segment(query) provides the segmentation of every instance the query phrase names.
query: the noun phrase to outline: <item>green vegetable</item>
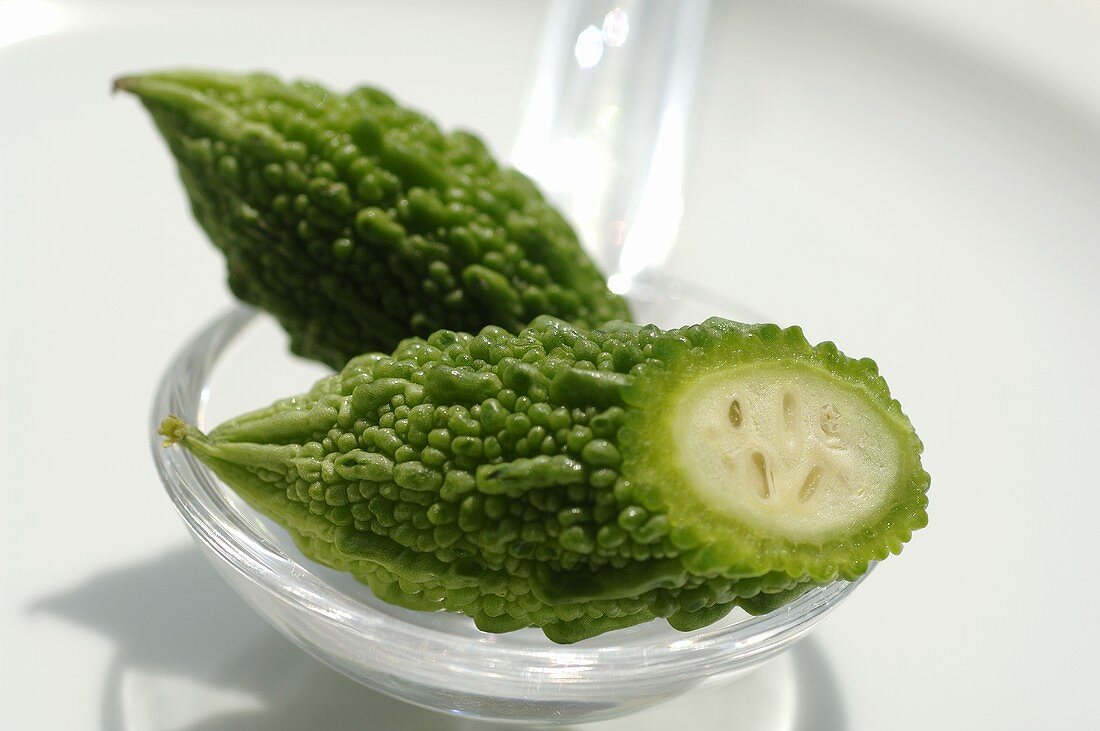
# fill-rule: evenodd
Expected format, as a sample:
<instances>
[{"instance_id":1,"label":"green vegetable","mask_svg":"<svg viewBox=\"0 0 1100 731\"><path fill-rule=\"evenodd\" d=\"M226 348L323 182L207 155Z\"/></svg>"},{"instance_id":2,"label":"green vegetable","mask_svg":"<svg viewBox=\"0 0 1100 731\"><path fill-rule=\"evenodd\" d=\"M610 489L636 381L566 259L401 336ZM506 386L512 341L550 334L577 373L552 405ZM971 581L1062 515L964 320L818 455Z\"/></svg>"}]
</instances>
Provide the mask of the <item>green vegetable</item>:
<instances>
[{"instance_id":1,"label":"green vegetable","mask_svg":"<svg viewBox=\"0 0 1100 731\"><path fill-rule=\"evenodd\" d=\"M516 333L536 315L551 314L587 327L630 317L624 300L611 293L567 223L520 172L499 166L478 138L464 132L442 133L432 120L403 107L379 90L363 87L343 96L308 82L284 83L270 76L178 71L120 78L115 87L136 94L146 106L175 157L196 218L227 259L230 289L241 299L273 313L290 335L293 351L339 368L358 352L391 350L408 335L426 336L440 328L475 331L492 323Z\"/></svg>"},{"instance_id":2,"label":"green vegetable","mask_svg":"<svg viewBox=\"0 0 1100 731\"><path fill-rule=\"evenodd\" d=\"M928 476L920 464L921 443L871 361L847 359L829 342L811 348L799 329L744 325L716 318L677 331L615 323L606 330L586 331L554 318L540 317L518 336L490 326L476 336L448 331L404 341L392 355L364 354L302 395L227 422L206 435L170 416L160 432L188 448L255 507L287 528L308 557L353 573L386 601L417 609L447 609L471 615L482 630L499 632L537 625L555 642L569 642L662 616L676 629L692 629L718 620L737 604L753 612L768 611L816 584L859 575L902 545L926 520Z\"/></svg>"}]
</instances>

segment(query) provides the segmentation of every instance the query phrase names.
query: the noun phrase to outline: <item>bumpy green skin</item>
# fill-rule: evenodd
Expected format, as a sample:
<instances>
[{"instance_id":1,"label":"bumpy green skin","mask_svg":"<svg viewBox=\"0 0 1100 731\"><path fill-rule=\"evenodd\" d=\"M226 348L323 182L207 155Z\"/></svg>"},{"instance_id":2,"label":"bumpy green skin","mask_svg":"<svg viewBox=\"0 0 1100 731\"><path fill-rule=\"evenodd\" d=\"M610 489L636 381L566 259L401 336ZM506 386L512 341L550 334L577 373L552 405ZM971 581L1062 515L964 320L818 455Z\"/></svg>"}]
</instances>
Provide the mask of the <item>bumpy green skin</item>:
<instances>
[{"instance_id":1,"label":"bumpy green skin","mask_svg":"<svg viewBox=\"0 0 1100 731\"><path fill-rule=\"evenodd\" d=\"M829 343L811 348L798 329L743 325L719 319L672 331L617 323L602 331L585 331L545 316L517 336L492 326L475 336L447 331L404 341L392 355L363 354L304 394L223 424L206 436L170 417L160 431L193 451L251 504L286 527L307 556L364 580L381 599L415 609L446 609L470 614L481 629L497 633L537 625L553 641L567 643L662 616L683 631L710 624L739 604L751 612L768 611L810 585L864 572L869 561L899 550L914 529L924 525L928 477L919 463L920 444L871 362L847 359ZM652 426L677 386L716 367L773 360L821 369L862 389L869 403L892 415L907 445L906 464L888 509L874 524L857 528L852 546L764 545L752 530L699 510L680 511L679 470L670 456L669 437Z\"/></svg>"},{"instance_id":2,"label":"bumpy green skin","mask_svg":"<svg viewBox=\"0 0 1100 731\"><path fill-rule=\"evenodd\" d=\"M290 335L293 351L339 368L359 352L390 351L408 335L426 336L440 328L474 331L492 323L516 333L536 315L551 314L587 327L630 317L625 302L607 289L602 276L581 248L572 229L522 173L500 166L477 138L465 132L442 133L432 120L401 106L380 90L362 87L344 96L307 82L284 83L270 76L167 72L119 79L115 86L136 94L149 110L177 160L195 217L227 258L230 288L239 298L273 313Z\"/></svg>"}]
</instances>

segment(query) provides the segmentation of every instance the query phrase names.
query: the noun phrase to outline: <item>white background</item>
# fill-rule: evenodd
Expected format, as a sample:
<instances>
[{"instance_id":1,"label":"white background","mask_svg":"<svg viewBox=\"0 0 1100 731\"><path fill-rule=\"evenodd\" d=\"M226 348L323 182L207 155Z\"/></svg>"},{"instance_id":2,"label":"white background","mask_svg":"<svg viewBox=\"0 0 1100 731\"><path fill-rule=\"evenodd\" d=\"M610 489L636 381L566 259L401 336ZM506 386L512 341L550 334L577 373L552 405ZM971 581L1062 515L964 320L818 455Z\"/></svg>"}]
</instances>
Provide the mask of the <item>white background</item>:
<instances>
[{"instance_id":1,"label":"white background","mask_svg":"<svg viewBox=\"0 0 1100 731\"><path fill-rule=\"evenodd\" d=\"M716 3L708 33L687 174L685 217L671 265L679 277L730 293L782 324L801 323L813 339L835 339L849 354L874 356L926 442L926 465L932 475L931 524L796 649L742 683L600 728L787 729L1100 728L1097 560L1100 312L1100 6L1083 0L989 2L758 0ZM451 125L477 129L505 156L516 135L545 7L524 2L292 3L0 2L0 476L0 729L70 729L475 729L481 726L414 710L362 689L309 659L252 614L204 563L160 488L147 452L147 408L159 374L182 339L229 304L221 259L192 222L167 152L135 100L108 95L111 78L132 70L194 64L315 77L341 89L362 81L382 85Z\"/></svg>"}]
</instances>

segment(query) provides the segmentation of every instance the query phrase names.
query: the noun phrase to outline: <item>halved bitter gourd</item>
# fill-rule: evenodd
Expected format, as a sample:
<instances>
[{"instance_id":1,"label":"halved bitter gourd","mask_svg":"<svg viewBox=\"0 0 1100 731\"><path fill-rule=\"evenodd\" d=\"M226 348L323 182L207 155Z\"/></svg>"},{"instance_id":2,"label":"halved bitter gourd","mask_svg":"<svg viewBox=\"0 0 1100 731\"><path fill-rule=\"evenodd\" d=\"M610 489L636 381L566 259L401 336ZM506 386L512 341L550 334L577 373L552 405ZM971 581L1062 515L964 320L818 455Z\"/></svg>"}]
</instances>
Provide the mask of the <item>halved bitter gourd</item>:
<instances>
[{"instance_id":1,"label":"halved bitter gourd","mask_svg":"<svg viewBox=\"0 0 1100 731\"><path fill-rule=\"evenodd\" d=\"M302 395L232 420L206 435L170 417L161 432L190 449L253 505L289 529L307 555L367 581L381 598L413 609L445 608L470 614L488 632L538 625L555 641L572 641L658 616L683 629L715 621L737 603L751 610L791 597L797 585L857 576L924 526L928 477L919 464L921 444L872 363L845 358L830 343L811 348L798 329L745 325L717 319L671 331L620 323L592 332L543 316L517 336L491 326L476 336L448 331L404 341L393 354L361 355Z\"/></svg>"}]
</instances>

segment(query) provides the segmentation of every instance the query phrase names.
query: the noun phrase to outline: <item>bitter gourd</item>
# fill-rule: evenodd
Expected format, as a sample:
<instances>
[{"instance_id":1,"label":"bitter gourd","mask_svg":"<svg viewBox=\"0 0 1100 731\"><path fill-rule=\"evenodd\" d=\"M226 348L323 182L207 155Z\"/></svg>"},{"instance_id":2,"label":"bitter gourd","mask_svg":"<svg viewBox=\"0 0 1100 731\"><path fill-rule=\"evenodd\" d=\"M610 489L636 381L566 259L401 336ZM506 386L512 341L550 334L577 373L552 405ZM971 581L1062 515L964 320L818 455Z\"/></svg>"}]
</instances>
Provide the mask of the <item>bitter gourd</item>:
<instances>
[{"instance_id":1,"label":"bitter gourd","mask_svg":"<svg viewBox=\"0 0 1100 731\"><path fill-rule=\"evenodd\" d=\"M408 335L426 336L440 328L475 331L490 323L516 332L535 316L548 313L589 327L629 316L625 301L608 290L602 276L582 249L571 227L520 172L499 165L479 139L465 132L443 133L432 120L401 106L378 89L360 88L344 96L308 82L284 83L273 77L180 71L119 78L115 87L138 95L173 152L196 219L227 258L229 285L238 298L271 312L289 333L293 351L339 368L353 355L374 350L390 351Z\"/></svg>"},{"instance_id":2,"label":"bitter gourd","mask_svg":"<svg viewBox=\"0 0 1100 731\"><path fill-rule=\"evenodd\" d=\"M719 318L673 331L618 322L590 332L551 317L539 317L517 336L491 326L474 335L445 331L403 341L393 354L362 354L303 394L227 422L206 435L170 416L160 432L193 452L252 505L287 528L308 557L354 574L384 600L414 609L446 609L468 613L482 630L498 632L537 625L555 642L569 642L659 617L684 630L712 623L739 604L751 612L767 611L812 585L861 575L871 562L896 552L925 521L929 477L920 464L922 445L872 361L848 359L831 342L811 346L797 327L744 325Z\"/></svg>"}]
</instances>

